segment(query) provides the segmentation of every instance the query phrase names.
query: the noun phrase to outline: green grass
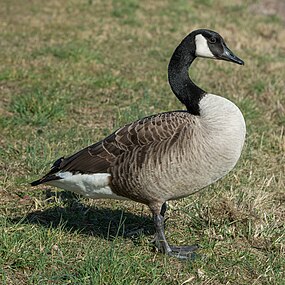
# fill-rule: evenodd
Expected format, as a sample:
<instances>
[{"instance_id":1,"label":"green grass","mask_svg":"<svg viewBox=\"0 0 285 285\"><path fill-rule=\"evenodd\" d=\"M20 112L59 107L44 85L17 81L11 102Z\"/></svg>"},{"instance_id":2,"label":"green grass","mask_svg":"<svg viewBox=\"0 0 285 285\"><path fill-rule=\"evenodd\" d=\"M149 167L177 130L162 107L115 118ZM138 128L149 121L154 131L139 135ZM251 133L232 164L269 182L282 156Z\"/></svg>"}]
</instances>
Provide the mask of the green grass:
<instances>
[{"instance_id":1,"label":"green grass","mask_svg":"<svg viewBox=\"0 0 285 285\"><path fill-rule=\"evenodd\" d=\"M70 1L24 2L4 0L0 8L1 26L0 87L0 284L211 284L285 284L285 226L284 188L285 142L284 134L285 112L284 80L285 70L284 51L285 47L284 20L278 15L265 16L252 11L253 0L244 4L238 0L222 1L138 1L134 0L116 1ZM58 157L70 154L102 138L121 125L150 114L182 108L167 84L167 63L174 49L184 36L192 30L205 27L216 30L222 34L230 48L246 62L243 68L229 63L200 59L194 62L190 73L196 83L209 92L223 95L237 104L244 114L247 125L246 145L237 167L222 180L197 194L179 201L173 201L167 214L166 235L172 244L199 244L201 248L195 261L181 262L153 251L151 240L154 232L148 207L132 202L110 201L93 201L46 186L31 188L28 183L44 174Z\"/></svg>"},{"instance_id":2,"label":"green grass","mask_svg":"<svg viewBox=\"0 0 285 285\"><path fill-rule=\"evenodd\" d=\"M36 90L35 92L31 92L13 97L10 107L10 111L14 114L13 118L10 122L14 125L29 125L42 126L46 125L54 120L58 120L65 115L64 104L63 100L59 99L56 90L52 90L49 94L43 94L43 92Z\"/></svg>"}]
</instances>

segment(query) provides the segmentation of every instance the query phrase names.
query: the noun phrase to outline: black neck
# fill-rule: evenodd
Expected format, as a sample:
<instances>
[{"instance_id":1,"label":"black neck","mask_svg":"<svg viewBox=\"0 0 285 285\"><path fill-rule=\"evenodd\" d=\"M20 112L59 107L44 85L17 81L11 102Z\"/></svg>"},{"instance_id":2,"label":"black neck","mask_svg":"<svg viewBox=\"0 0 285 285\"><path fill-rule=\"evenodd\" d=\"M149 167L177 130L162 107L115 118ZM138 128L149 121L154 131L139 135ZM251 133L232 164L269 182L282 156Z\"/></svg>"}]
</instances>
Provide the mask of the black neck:
<instances>
[{"instance_id":1,"label":"black neck","mask_svg":"<svg viewBox=\"0 0 285 285\"><path fill-rule=\"evenodd\" d=\"M206 92L193 83L189 77L188 70L191 64L194 60L196 58L195 53L195 47L194 38L187 36L176 49L173 54L170 61L168 68L168 79L173 92L176 96L186 107L189 113L196 115L200 115L199 103L201 99L206 93Z\"/></svg>"}]
</instances>

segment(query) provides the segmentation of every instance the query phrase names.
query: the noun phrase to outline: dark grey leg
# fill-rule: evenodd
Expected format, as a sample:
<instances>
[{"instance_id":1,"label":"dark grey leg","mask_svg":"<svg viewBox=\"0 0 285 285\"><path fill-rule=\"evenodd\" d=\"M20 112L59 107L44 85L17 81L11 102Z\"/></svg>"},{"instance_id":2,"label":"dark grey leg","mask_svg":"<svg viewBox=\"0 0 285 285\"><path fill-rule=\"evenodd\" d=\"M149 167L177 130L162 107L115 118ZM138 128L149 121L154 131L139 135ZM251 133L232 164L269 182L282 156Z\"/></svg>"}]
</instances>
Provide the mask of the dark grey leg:
<instances>
[{"instance_id":1,"label":"dark grey leg","mask_svg":"<svg viewBox=\"0 0 285 285\"><path fill-rule=\"evenodd\" d=\"M155 239L155 244L159 251L165 254L169 254L171 251L171 249L166 239L164 231L164 217L160 214L158 215L154 215L154 224L156 232Z\"/></svg>"},{"instance_id":2,"label":"dark grey leg","mask_svg":"<svg viewBox=\"0 0 285 285\"><path fill-rule=\"evenodd\" d=\"M193 259L195 256L195 251L199 248L198 245L182 246L170 246L167 241L165 236L164 227L164 218L162 214L165 214L166 209L166 205L164 203L163 205L160 214L154 214L154 224L156 232L154 242L159 251L170 256L173 256L183 260L188 259Z\"/></svg>"},{"instance_id":3,"label":"dark grey leg","mask_svg":"<svg viewBox=\"0 0 285 285\"><path fill-rule=\"evenodd\" d=\"M160 215L164 217L165 215L166 209L167 211L167 205L165 201L163 205L162 204Z\"/></svg>"}]
</instances>

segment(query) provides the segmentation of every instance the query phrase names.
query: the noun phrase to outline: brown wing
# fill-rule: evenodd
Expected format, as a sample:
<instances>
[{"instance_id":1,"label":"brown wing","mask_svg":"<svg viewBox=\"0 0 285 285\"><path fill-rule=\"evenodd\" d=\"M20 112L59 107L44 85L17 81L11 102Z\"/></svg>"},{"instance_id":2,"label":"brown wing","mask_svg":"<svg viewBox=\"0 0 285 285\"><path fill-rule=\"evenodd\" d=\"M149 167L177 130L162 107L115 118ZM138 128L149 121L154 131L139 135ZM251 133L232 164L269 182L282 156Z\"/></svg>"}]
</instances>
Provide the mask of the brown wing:
<instances>
[{"instance_id":1,"label":"brown wing","mask_svg":"<svg viewBox=\"0 0 285 285\"><path fill-rule=\"evenodd\" d=\"M67 158L61 158L55 162L52 169L45 177L52 175L59 171L69 171L73 173L108 173L110 168L111 167L120 161L120 157L124 157L126 153L130 153L136 150L136 152L140 154L137 163L142 164L149 148L156 144L167 141L167 146L170 147L177 139L181 129L185 127L192 119L189 113L182 111L176 111L178 112L163 113L138 120L119 129L104 139L82 150Z\"/></svg>"}]
</instances>

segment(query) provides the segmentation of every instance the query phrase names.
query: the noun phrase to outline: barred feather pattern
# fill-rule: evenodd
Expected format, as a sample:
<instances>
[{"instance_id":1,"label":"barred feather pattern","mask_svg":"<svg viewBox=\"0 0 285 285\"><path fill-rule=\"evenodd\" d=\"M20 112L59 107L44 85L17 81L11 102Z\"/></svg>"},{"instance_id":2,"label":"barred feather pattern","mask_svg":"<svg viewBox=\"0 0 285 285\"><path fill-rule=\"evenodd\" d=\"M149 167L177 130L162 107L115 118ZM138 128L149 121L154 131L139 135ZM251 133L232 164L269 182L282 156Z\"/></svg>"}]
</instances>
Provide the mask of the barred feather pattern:
<instances>
[{"instance_id":1,"label":"barred feather pattern","mask_svg":"<svg viewBox=\"0 0 285 285\"><path fill-rule=\"evenodd\" d=\"M46 178L59 172L66 172L86 174L107 173L111 174L109 185L113 192L117 195L149 205L159 205L167 200L176 199L187 196L214 182L229 172L235 165L240 155L244 141L245 133L245 124L242 114L234 104L225 98L210 94L207 94L201 101L201 116L195 116L185 111L176 111L163 113L138 120L119 129L101 141L82 150L56 164L46 176Z\"/></svg>"}]
</instances>

